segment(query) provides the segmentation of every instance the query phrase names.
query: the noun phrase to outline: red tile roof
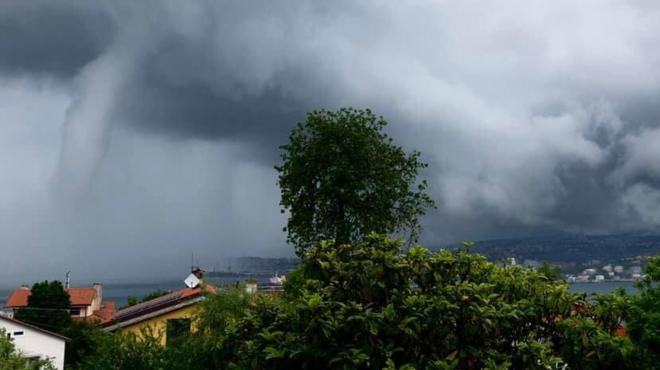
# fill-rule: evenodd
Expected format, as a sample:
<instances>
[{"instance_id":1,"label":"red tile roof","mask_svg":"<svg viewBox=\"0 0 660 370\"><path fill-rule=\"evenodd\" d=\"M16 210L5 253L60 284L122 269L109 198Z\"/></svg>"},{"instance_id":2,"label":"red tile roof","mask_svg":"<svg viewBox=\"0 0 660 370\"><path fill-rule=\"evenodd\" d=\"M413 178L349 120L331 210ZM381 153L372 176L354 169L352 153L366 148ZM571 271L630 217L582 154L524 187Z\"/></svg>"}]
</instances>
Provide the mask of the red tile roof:
<instances>
[{"instance_id":1,"label":"red tile roof","mask_svg":"<svg viewBox=\"0 0 660 370\"><path fill-rule=\"evenodd\" d=\"M70 296L71 306L87 306L91 305L96 293L95 289L92 287L87 288L70 288L68 291ZM26 307L28 304L28 298L31 294L30 289L19 289L13 291L5 305L6 308L17 308Z\"/></svg>"},{"instance_id":2,"label":"red tile roof","mask_svg":"<svg viewBox=\"0 0 660 370\"><path fill-rule=\"evenodd\" d=\"M102 309L100 310L105 311L113 312L116 310L114 301L103 301L101 304Z\"/></svg>"},{"instance_id":3,"label":"red tile roof","mask_svg":"<svg viewBox=\"0 0 660 370\"><path fill-rule=\"evenodd\" d=\"M94 298L96 294L96 290L91 287L89 288L69 288L68 291L70 296L71 306L87 306L91 305Z\"/></svg>"},{"instance_id":4,"label":"red tile roof","mask_svg":"<svg viewBox=\"0 0 660 370\"><path fill-rule=\"evenodd\" d=\"M111 301L103 301L101 305L101 310L97 310L93 312L92 317L96 318L99 322L103 322L112 319L116 311L115 308L115 302Z\"/></svg>"},{"instance_id":5,"label":"red tile roof","mask_svg":"<svg viewBox=\"0 0 660 370\"><path fill-rule=\"evenodd\" d=\"M17 290L14 290L11 295L4 306L7 308L22 307L26 307L28 303L28 298L31 293L30 289L21 289Z\"/></svg>"}]
</instances>

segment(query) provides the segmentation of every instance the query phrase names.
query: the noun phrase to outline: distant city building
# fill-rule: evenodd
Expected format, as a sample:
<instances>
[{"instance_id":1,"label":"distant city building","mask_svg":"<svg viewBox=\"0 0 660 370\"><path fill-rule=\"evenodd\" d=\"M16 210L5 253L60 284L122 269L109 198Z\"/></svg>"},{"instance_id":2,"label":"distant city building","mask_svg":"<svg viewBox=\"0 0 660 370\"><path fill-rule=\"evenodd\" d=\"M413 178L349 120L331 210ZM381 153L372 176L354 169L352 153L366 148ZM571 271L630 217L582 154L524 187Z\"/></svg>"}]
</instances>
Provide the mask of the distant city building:
<instances>
[{"instance_id":1,"label":"distant city building","mask_svg":"<svg viewBox=\"0 0 660 370\"><path fill-rule=\"evenodd\" d=\"M609 273L613 271L613 268L611 264L609 264L602 267L603 272L604 271Z\"/></svg>"},{"instance_id":2,"label":"distant city building","mask_svg":"<svg viewBox=\"0 0 660 370\"><path fill-rule=\"evenodd\" d=\"M629 269L630 274L633 275L641 275L642 269L642 267L640 266L631 266Z\"/></svg>"},{"instance_id":3,"label":"distant city building","mask_svg":"<svg viewBox=\"0 0 660 370\"><path fill-rule=\"evenodd\" d=\"M596 274L596 269L592 268L588 268L590 269L585 269L583 272L583 274L589 275L593 275Z\"/></svg>"},{"instance_id":4,"label":"distant city building","mask_svg":"<svg viewBox=\"0 0 660 370\"><path fill-rule=\"evenodd\" d=\"M614 272L618 274L619 274L623 273L624 269L624 267L620 265L618 265L614 267Z\"/></svg>"},{"instance_id":5,"label":"distant city building","mask_svg":"<svg viewBox=\"0 0 660 370\"><path fill-rule=\"evenodd\" d=\"M576 279L578 283L579 282L588 282L589 280L589 276L584 274L580 275L578 275Z\"/></svg>"},{"instance_id":6,"label":"distant city building","mask_svg":"<svg viewBox=\"0 0 660 370\"><path fill-rule=\"evenodd\" d=\"M635 273L636 274L632 274L632 278L636 280L639 280L641 278L641 274Z\"/></svg>"},{"instance_id":7,"label":"distant city building","mask_svg":"<svg viewBox=\"0 0 660 370\"><path fill-rule=\"evenodd\" d=\"M605 280L604 275L596 275L594 279L595 282L601 282Z\"/></svg>"},{"instance_id":8,"label":"distant city building","mask_svg":"<svg viewBox=\"0 0 660 370\"><path fill-rule=\"evenodd\" d=\"M609 271L611 272L608 272L608 276L611 277L615 276L615 273L613 271Z\"/></svg>"}]
</instances>

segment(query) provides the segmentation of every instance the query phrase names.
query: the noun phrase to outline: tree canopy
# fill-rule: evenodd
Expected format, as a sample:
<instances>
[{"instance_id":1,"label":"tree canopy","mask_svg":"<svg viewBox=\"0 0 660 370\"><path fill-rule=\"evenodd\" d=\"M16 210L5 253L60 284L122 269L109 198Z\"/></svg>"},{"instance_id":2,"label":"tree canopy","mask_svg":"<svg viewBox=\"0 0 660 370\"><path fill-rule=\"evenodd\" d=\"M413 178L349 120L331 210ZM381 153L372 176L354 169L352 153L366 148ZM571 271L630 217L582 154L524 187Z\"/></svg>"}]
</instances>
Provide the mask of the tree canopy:
<instances>
[{"instance_id":1,"label":"tree canopy","mask_svg":"<svg viewBox=\"0 0 660 370\"><path fill-rule=\"evenodd\" d=\"M571 292L564 281L552 281L534 269L489 262L482 255L471 253L468 243L463 250L432 252L420 246L401 252L403 241L372 234L361 243L337 245L332 242L323 242L307 251L297 271L301 279L288 287L298 289L299 293L281 295L249 294L233 289L221 290L217 296L210 296L198 308L192 324L196 329L185 342L175 347L161 348L159 339L139 341L133 334L99 335L101 346L84 361L99 370L149 369L321 369L552 369L556 368L575 369L658 369L654 320L657 312L652 294L638 298L620 292L590 297ZM660 280L651 273L648 282L654 288ZM655 258L649 266L659 266ZM624 334L629 324L630 336Z\"/></svg>"},{"instance_id":2,"label":"tree canopy","mask_svg":"<svg viewBox=\"0 0 660 370\"><path fill-rule=\"evenodd\" d=\"M384 234L407 233L409 240L416 241L421 229L419 219L434 202L425 192L427 185L425 181L417 181L418 171L428 165L419 160L420 153L416 151L407 154L401 147L394 145L392 140L383 130L387 123L369 110L360 110L346 108L336 111L313 111L309 113L305 122L298 124L289 137L289 143L282 146L282 165L277 167L283 212L289 211L290 215L286 228L288 235L288 242L294 245L299 255L322 240L336 239L337 244L361 242L362 238L372 232Z\"/></svg>"},{"instance_id":3,"label":"tree canopy","mask_svg":"<svg viewBox=\"0 0 660 370\"><path fill-rule=\"evenodd\" d=\"M49 331L60 333L70 325L71 319L69 311L70 307L70 297L68 293L64 288L61 282L57 281L42 281L44 282L35 283L31 289L31 294L28 298L28 306L24 309L19 309L15 315L16 319L42 328Z\"/></svg>"},{"instance_id":4,"label":"tree canopy","mask_svg":"<svg viewBox=\"0 0 660 370\"><path fill-rule=\"evenodd\" d=\"M560 267L549 263L544 260L537 270L537 272L545 276L548 280L555 281L562 280L563 278Z\"/></svg>"}]
</instances>

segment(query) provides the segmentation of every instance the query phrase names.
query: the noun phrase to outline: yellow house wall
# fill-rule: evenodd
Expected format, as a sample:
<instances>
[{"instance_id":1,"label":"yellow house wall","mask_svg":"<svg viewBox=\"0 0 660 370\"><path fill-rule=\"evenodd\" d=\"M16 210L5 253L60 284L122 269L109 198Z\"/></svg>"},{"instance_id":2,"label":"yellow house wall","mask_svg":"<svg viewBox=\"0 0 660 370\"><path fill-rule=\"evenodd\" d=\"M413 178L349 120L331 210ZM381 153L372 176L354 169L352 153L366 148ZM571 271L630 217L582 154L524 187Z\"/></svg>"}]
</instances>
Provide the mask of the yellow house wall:
<instances>
[{"instance_id":1,"label":"yellow house wall","mask_svg":"<svg viewBox=\"0 0 660 370\"><path fill-rule=\"evenodd\" d=\"M194 309L194 305L191 306L183 307L177 310L169 312L163 315L139 322L129 326L123 327L121 330L122 333L126 333L130 332L134 333L140 338L142 334L141 331L143 327L151 327L154 334L161 333L161 344L166 345L166 324L168 319L176 319L191 318Z\"/></svg>"}]
</instances>

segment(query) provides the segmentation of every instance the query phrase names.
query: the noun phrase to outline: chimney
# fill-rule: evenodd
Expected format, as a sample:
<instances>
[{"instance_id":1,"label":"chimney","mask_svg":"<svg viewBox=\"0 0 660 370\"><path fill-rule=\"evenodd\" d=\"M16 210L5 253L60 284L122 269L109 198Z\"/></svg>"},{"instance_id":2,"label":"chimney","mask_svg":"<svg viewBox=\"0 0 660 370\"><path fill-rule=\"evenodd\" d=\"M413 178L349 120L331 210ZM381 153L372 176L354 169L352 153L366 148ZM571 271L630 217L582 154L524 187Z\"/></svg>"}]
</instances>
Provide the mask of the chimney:
<instances>
[{"instance_id":1,"label":"chimney","mask_svg":"<svg viewBox=\"0 0 660 370\"><path fill-rule=\"evenodd\" d=\"M29 286L27 285L21 285L20 290L30 290Z\"/></svg>"},{"instance_id":2,"label":"chimney","mask_svg":"<svg viewBox=\"0 0 660 370\"><path fill-rule=\"evenodd\" d=\"M96 292L96 294L100 301L102 301L102 283L98 282L97 282L93 284L93 287Z\"/></svg>"}]
</instances>

